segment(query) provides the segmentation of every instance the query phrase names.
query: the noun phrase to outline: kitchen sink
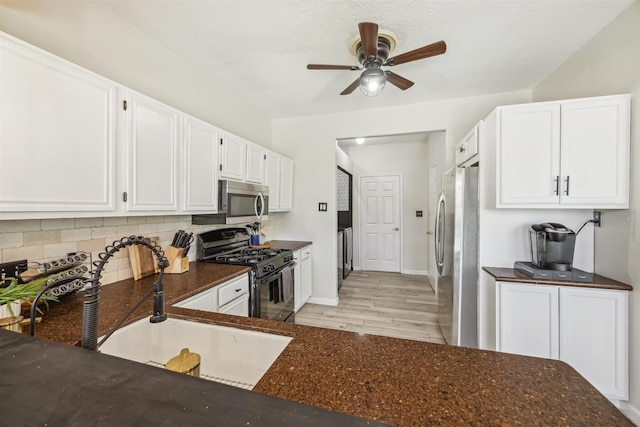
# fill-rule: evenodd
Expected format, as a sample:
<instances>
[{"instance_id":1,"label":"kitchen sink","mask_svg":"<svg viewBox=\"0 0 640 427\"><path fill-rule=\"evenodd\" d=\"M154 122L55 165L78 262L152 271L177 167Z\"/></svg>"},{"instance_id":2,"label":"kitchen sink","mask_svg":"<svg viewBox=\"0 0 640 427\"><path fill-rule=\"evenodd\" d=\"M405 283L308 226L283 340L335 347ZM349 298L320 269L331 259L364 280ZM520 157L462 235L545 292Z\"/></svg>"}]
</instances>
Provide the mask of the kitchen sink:
<instances>
[{"instance_id":1,"label":"kitchen sink","mask_svg":"<svg viewBox=\"0 0 640 427\"><path fill-rule=\"evenodd\" d=\"M155 366L162 367L172 358L180 353L181 349L188 348L201 356L200 377L249 389L255 385L291 341L290 337L236 328L171 318L159 323L152 323L146 318L117 330L100 348L100 352L130 360Z\"/></svg>"}]
</instances>

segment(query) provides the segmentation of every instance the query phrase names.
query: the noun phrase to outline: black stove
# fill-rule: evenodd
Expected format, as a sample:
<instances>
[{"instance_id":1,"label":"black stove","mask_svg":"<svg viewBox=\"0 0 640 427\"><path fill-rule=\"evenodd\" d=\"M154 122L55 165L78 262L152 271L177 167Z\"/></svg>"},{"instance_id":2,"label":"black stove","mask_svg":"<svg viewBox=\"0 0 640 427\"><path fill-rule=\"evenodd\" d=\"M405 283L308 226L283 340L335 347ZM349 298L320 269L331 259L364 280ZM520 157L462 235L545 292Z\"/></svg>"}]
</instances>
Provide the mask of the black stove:
<instances>
[{"instance_id":1,"label":"black stove","mask_svg":"<svg viewBox=\"0 0 640 427\"><path fill-rule=\"evenodd\" d=\"M242 248L229 251L219 254L203 260L203 261L216 263L254 266L256 277L260 278L287 265L290 265L293 258L293 254L291 250L264 248L250 248Z\"/></svg>"},{"instance_id":2,"label":"black stove","mask_svg":"<svg viewBox=\"0 0 640 427\"><path fill-rule=\"evenodd\" d=\"M250 316L293 322L295 318L293 311L294 303L293 271L295 264L292 250L265 248L257 248L249 246L250 236L247 229L238 227L215 230L197 235L197 261L212 263L241 265L253 267L250 273Z\"/></svg>"}]
</instances>

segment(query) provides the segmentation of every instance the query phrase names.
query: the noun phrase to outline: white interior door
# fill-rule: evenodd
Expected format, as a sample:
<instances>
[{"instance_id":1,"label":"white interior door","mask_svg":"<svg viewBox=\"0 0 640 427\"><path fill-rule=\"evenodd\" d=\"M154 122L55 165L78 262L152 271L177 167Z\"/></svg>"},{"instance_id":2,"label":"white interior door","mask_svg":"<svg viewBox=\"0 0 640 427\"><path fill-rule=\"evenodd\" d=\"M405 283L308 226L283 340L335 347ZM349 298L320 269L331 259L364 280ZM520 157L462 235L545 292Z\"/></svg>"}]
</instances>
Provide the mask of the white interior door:
<instances>
[{"instance_id":1,"label":"white interior door","mask_svg":"<svg viewBox=\"0 0 640 427\"><path fill-rule=\"evenodd\" d=\"M398 175L380 176L360 177L361 207L360 211L362 260L361 265L363 270L394 272L400 272L400 250L401 246L400 213L400 178Z\"/></svg>"}]
</instances>

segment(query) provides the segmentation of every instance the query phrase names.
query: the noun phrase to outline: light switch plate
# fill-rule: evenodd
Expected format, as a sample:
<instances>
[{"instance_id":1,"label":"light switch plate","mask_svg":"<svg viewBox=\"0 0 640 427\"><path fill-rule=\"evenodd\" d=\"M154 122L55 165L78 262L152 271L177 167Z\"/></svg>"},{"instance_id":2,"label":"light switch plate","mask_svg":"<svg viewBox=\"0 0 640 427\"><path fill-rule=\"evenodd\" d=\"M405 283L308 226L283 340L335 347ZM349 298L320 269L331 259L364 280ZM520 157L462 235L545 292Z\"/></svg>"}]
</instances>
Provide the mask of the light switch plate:
<instances>
[{"instance_id":1,"label":"light switch plate","mask_svg":"<svg viewBox=\"0 0 640 427\"><path fill-rule=\"evenodd\" d=\"M416 212L416 217L423 217L423 211L419 210L417 211Z\"/></svg>"},{"instance_id":2,"label":"light switch plate","mask_svg":"<svg viewBox=\"0 0 640 427\"><path fill-rule=\"evenodd\" d=\"M318 210L322 212L326 212L328 207L328 203L326 202L319 202L318 206Z\"/></svg>"}]
</instances>

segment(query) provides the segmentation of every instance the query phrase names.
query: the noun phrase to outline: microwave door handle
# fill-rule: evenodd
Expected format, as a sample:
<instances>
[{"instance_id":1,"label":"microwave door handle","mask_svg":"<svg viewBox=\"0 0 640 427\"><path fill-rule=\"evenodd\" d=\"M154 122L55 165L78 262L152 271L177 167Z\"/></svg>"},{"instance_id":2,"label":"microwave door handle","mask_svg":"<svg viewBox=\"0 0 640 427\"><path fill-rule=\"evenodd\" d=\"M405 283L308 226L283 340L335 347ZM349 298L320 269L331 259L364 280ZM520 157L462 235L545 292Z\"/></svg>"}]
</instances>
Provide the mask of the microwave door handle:
<instances>
[{"instance_id":1,"label":"microwave door handle","mask_svg":"<svg viewBox=\"0 0 640 427\"><path fill-rule=\"evenodd\" d=\"M259 220L261 220L263 215L264 209L264 198L261 192L259 192L256 198L254 203L255 213ZM260 206L258 209L258 201L260 201Z\"/></svg>"}]
</instances>

